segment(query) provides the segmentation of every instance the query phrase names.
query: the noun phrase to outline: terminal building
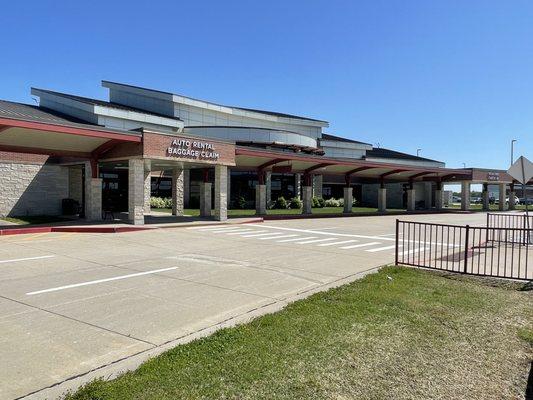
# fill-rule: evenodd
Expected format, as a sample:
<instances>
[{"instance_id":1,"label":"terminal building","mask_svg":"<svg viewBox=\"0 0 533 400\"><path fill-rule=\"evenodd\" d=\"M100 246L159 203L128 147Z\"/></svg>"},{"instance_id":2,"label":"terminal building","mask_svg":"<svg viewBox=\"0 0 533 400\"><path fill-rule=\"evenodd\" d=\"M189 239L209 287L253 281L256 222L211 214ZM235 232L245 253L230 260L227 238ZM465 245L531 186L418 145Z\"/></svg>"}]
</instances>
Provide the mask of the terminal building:
<instances>
[{"instance_id":1,"label":"terminal building","mask_svg":"<svg viewBox=\"0 0 533 400\"><path fill-rule=\"evenodd\" d=\"M127 213L127 219L134 224L143 224L145 215L150 213L150 196L173 197L173 215L182 215L185 208L199 208L203 217L213 216L220 221L226 219L228 207L244 206L256 209L257 215L265 214L270 203L282 196L287 199L299 196L303 203L302 214L311 214L312 197L344 198L344 212L350 214L353 202L383 211L387 209L442 209L443 203L442 184L452 182L463 183L462 208L469 208L469 185L473 183L498 184L505 199L507 188L514 193L513 180L503 171L446 168L443 162L394 151L329 133L327 121L276 112L222 105L167 92L107 81L101 83L109 91L109 100L105 101L36 88L31 88L31 94L39 99L37 106L0 100L0 217L28 215L57 215L63 213L66 198L79 206L79 214L89 220L100 221L109 213Z\"/></svg>"}]
</instances>

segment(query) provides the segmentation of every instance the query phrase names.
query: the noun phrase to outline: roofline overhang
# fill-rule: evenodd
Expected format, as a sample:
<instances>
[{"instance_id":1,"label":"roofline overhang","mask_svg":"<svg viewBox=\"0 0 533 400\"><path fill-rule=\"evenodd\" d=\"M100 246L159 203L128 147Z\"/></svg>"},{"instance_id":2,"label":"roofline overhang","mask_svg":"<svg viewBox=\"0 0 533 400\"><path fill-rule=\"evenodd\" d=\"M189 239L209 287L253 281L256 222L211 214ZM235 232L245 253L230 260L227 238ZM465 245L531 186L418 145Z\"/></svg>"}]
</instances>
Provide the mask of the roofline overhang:
<instances>
[{"instance_id":1,"label":"roofline overhang","mask_svg":"<svg viewBox=\"0 0 533 400\"><path fill-rule=\"evenodd\" d=\"M57 124L39 122L7 118L0 118L0 127L29 129L68 134L90 137L118 140L124 142L142 142L142 136L138 134L105 130L100 128L80 127Z\"/></svg>"}]
</instances>

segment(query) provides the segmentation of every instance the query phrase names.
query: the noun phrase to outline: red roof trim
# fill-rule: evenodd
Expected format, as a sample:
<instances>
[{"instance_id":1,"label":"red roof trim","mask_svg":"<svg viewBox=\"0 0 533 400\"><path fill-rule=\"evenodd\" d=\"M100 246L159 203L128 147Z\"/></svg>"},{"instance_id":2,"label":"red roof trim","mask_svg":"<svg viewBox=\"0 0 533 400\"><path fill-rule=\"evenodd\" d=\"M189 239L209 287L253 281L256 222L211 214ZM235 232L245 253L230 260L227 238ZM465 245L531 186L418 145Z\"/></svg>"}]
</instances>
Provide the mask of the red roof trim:
<instances>
[{"instance_id":1,"label":"red roof trim","mask_svg":"<svg viewBox=\"0 0 533 400\"><path fill-rule=\"evenodd\" d=\"M73 127L61 125L37 122L17 120L13 119L0 118L0 125L4 126L39 130L43 131L54 132L84 136L119 140L125 142L142 142L142 137L140 136L116 133L99 129Z\"/></svg>"}]
</instances>

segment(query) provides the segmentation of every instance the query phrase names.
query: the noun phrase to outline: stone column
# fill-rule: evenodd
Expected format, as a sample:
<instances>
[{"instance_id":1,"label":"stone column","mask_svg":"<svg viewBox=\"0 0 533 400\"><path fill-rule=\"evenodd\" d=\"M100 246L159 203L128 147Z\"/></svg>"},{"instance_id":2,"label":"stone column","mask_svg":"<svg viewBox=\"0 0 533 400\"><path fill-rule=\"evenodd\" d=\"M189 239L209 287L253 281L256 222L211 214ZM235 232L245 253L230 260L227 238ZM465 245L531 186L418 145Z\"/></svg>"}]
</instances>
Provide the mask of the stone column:
<instances>
[{"instance_id":1,"label":"stone column","mask_svg":"<svg viewBox=\"0 0 533 400\"><path fill-rule=\"evenodd\" d=\"M431 182L425 182L424 187L425 193L425 201L424 199L425 204L425 208L428 210L432 209L432 192L433 186Z\"/></svg>"},{"instance_id":2,"label":"stone column","mask_svg":"<svg viewBox=\"0 0 533 400\"><path fill-rule=\"evenodd\" d=\"M129 159L128 178L128 218L129 222L135 225L144 225L144 207L145 177L145 173L144 160L140 159Z\"/></svg>"},{"instance_id":3,"label":"stone column","mask_svg":"<svg viewBox=\"0 0 533 400\"><path fill-rule=\"evenodd\" d=\"M144 215L150 214L151 212L150 200L151 198L151 161L149 160L145 160L144 165L145 166L144 173Z\"/></svg>"},{"instance_id":4,"label":"stone column","mask_svg":"<svg viewBox=\"0 0 533 400\"><path fill-rule=\"evenodd\" d=\"M436 210L442 210L443 208L443 193L442 189L436 189L435 194L435 206Z\"/></svg>"},{"instance_id":5,"label":"stone column","mask_svg":"<svg viewBox=\"0 0 533 400\"><path fill-rule=\"evenodd\" d=\"M259 215L265 215L266 213L267 197L267 188L265 184L257 184L256 187L256 214Z\"/></svg>"},{"instance_id":6,"label":"stone column","mask_svg":"<svg viewBox=\"0 0 533 400\"><path fill-rule=\"evenodd\" d=\"M227 200L228 208L230 207L231 199L231 172L230 168L227 168Z\"/></svg>"},{"instance_id":7,"label":"stone column","mask_svg":"<svg viewBox=\"0 0 533 400\"><path fill-rule=\"evenodd\" d=\"M515 210L515 201L516 193L514 188L514 184L510 184L509 200L508 209L511 210Z\"/></svg>"},{"instance_id":8,"label":"stone column","mask_svg":"<svg viewBox=\"0 0 533 400\"><path fill-rule=\"evenodd\" d=\"M378 189L378 211L381 212L386 212L387 207L386 194L387 191L385 187L381 187L379 188Z\"/></svg>"},{"instance_id":9,"label":"stone column","mask_svg":"<svg viewBox=\"0 0 533 400\"><path fill-rule=\"evenodd\" d=\"M499 186L499 210L501 211L505 211L506 209L506 184L504 183L500 183Z\"/></svg>"},{"instance_id":10,"label":"stone column","mask_svg":"<svg viewBox=\"0 0 533 400\"><path fill-rule=\"evenodd\" d=\"M294 174L295 183L294 184L295 191L294 196L298 198L301 198L301 174L295 173L297 174Z\"/></svg>"},{"instance_id":11,"label":"stone column","mask_svg":"<svg viewBox=\"0 0 533 400\"><path fill-rule=\"evenodd\" d=\"M489 211L489 195L488 184L484 183L483 185L482 198L482 207L483 211Z\"/></svg>"},{"instance_id":12,"label":"stone column","mask_svg":"<svg viewBox=\"0 0 533 400\"><path fill-rule=\"evenodd\" d=\"M228 189L228 170L227 166L223 165L215 165L215 219L219 221L223 221L227 220L227 211Z\"/></svg>"},{"instance_id":13,"label":"stone column","mask_svg":"<svg viewBox=\"0 0 533 400\"><path fill-rule=\"evenodd\" d=\"M181 168L174 168L172 171L172 215L177 216L184 216L184 181L185 171Z\"/></svg>"},{"instance_id":14,"label":"stone column","mask_svg":"<svg viewBox=\"0 0 533 400\"><path fill-rule=\"evenodd\" d=\"M267 204L271 202L272 200L271 188L272 178L272 172L270 171L266 171L264 172L265 176L266 196L266 202Z\"/></svg>"},{"instance_id":15,"label":"stone column","mask_svg":"<svg viewBox=\"0 0 533 400\"><path fill-rule=\"evenodd\" d=\"M190 171L189 169L185 169L184 171L183 169L183 204L184 208L188 208L189 207L190 197Z\"/></svg>"},{"instance_id":16,"label":"stone column","mask_svg":"<svg viewBox=\"0 0 533 400\"><path fill-rule=\"evenodd\" d=\"M312 214L312 190L312 186L304 186L303 185L302 190L303 209L302 213L307 215Z\"/></svg>"},{"instance_id":17,"label":"stone column","mask_svg":"<svg viewBox=\"0 0 533 400\"><path fill-rule=\"evenodd\" d=\"M313 196L315 197L322 198L323 196L323 192L322 188L323 184L323 176L321 175L314 175L313 178Z\"/></svg>"},{"instance_id":18,"label":"stone column","mask_svg":"<svg viewBox=\"0 0 533 400\"><path fill-rule=\"evenodd\" d=\"M212 184L209 182L200 182L200 217L211 217L211 190Z\"/></svg>"},{"instance_id":19,"label":"stone column","mask_svg":"<svg viewBox=\"0 0 533 400\"><path fill-rule=\"evenodd\" d=\"M98 221L102 220L102 179L98 178L92 178L92 171L90 162L86 162L85 165L85 205L84 203L85 218L90 221Z\"/></svg>"},{"instance_id":20,"label":"stone column","mask_svg":"<svg viewBox=\"0 0 533 400\"><path fill-rule=\"evenodd\" d=\"M461 184L461 210L466 211L470 209L470 182L468 181L463 181Z\"/></svg>"},{"instance_id":21,"label":"stone column","mask_svg":"<svg viewBox=\"0 0 533 400\"><path fill-rule=\"evenodd\" d=\"M348 214L352 214L353 196L353 188L351 187L345 187L344 190L344 208L343 212Z\"/></svg>"},{"instance_id":22,"label":"stone column","mask_svg":"<svg viewBox=\"0 0 533 400\"><path fill-rule=\"evenodd\" d=\"M407 211L415 211L416 207L416 190L411 188L407 190Z\"/></svg>"}]
</instances>

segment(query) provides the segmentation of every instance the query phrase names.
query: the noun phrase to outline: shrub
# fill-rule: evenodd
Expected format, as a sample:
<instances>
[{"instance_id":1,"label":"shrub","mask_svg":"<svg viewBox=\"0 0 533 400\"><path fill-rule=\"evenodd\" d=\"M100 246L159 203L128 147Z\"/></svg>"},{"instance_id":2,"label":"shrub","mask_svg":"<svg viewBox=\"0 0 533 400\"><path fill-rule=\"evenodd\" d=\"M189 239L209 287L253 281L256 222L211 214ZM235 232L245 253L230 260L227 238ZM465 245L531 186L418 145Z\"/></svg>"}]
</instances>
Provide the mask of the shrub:
<instances>
[{"instance_id":1,"label":"shrub","mask_svg":"<svg viewBox=\"0 0 533 400\"><path fill-rule=\"evenodd\" d=\"M325 207L339 207L340 205L340 200L338 200L334 198L330 198L330 199L325 200Z\"/></svg>"},{"instance_id":2,"label":"shrub","mask_svg":"<svg viewBox=\"0 0 533 400\"><path fill-rule=\"evenodd\" d=\"M171 198L151 197L150 202L150 204L151 208L162 209L168 208L172 208L172 200Z\"/></svg>"},{"instance_id":3,"label":"shrub","mask_svg":"<svg viewBox=\"0 0 533 400\"><path fill-rule=\"evenodd\" d=\"M289 202L289 208L294 209L298 209L302 208L303 204L300 198L296 197L293 197Z\"/></svg>"},{"instance_id":4,"label":"shrub","mask_svg":"<svg viewBox=\"0 0 533 400\"><path fill-rule=\"evenodd\" d=\"M247 201L246 200L243 196L239 196L236 201L235 204L237 209L246 209L247 205Z\"/></svg>"},{"instance_id":5,"label":"shrub","mask_svg":"<svg viewBox=\"0 0 533 400\"><path fill-rule=\"evenodd\" d=\"M282 196L278 198L275 203L274 206L275 209L286 209L288 208L288 204L286 199Z\"/></svg>"},{"instance_id":6,"label":"shrub","mask_svg":"<svg viewBox=\"0 0 533 400\"><path fill-rule=\"evenodd\" d=\"M312 200L312 207L315 208L323 208L325 205L325 201L323 198L319 197L313 197Z\"/></svg>"}]
</instances>

